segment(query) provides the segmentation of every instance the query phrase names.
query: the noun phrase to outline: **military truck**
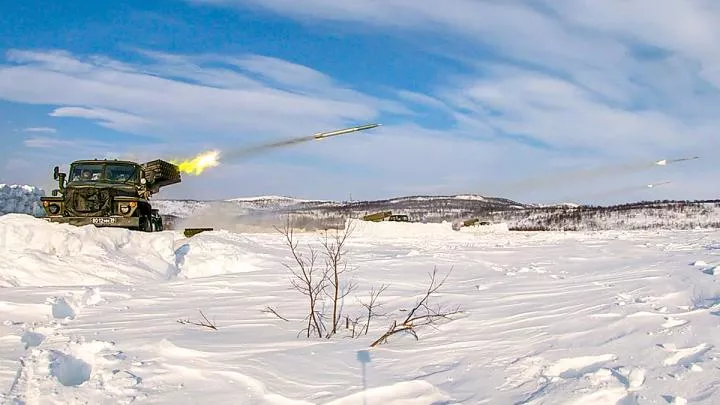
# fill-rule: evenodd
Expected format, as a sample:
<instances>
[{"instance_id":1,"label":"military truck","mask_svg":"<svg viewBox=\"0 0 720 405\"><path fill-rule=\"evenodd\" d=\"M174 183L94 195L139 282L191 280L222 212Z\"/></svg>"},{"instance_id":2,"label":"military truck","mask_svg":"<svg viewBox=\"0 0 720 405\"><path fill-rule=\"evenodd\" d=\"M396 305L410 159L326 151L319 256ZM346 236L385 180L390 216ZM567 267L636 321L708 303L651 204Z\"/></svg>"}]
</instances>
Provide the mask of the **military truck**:
<instances>
[{"instance_id":1,"label":"military truck","mask_svg":"<svg viewBox=\"0 0 720 405\"><path fill-rule=\"evenodd\" d=\"M92 224L101 227L118 227L150 232L163 230L162 218L157 210L152 208L149 198L161 188L181 181L179 168L174 164L161 160L155 160L142 164L130 161L118 160L95 160L76 160L70 164L69 177L55 166L53 176L58 182L58 189L52 190L52 196L41 198L41 203L47 215L45 219L51 222L66 223L79 226Z\"/></svg>"},{"instance_id":2,"label":"military truck","mask_svg":"<svg viewBox=\"0 0 720 405\"><path fill-rule=\"evenodd\" d=\"M482 221L478 218L471 219L465 220L458 219L452 222L452 229L457 231L463 227L480 226L490 225L490 221Z\"/></svg>"},{"instance_id":3,"label":"military truck","mask_svg":"<svg viewBox=\"0 0 720 405\"><path fill-rule=\"evenodd\" d=\"M384 212L379 212L363 216L362 218L364 221L377 222L389 221L398 222L409 222L409 218L408 215L400 214L392 214L392 211L382 211Z\"/></svg>"}]
</instances>

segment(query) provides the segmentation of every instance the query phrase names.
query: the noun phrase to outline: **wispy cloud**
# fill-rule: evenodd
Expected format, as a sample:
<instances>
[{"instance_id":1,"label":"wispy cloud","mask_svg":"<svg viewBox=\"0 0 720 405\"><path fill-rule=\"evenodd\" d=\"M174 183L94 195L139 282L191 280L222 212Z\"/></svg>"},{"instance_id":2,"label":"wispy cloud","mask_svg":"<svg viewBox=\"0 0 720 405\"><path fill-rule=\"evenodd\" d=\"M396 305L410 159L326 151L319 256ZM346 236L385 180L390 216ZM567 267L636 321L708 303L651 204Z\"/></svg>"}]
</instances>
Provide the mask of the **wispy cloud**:
<instances>
[{"instance_id":1,"label":"wispy cloud","mask_svg":"<svg viewBox=\"0 0 720 405\"><path fill-rule=\"evenodd\" d=\"M60 105L51 115L91 119L113 129L137 133L151 133L167 139L191 139L199 134L212 132L216 136L237 138L238 134L301 134L338 126L346 123L371 120L384 111L403 112L402 104L376 98L351 89L312 69L269 57L197 57L152 53L153 58L146 63L131 65L101 57L83 58L63 52L15 51L8 54L12 64L0 65L0 98L25 103Z\"/></svg>"},{"instance_id":2,"label":"wispy cloud","mask_svg":"<svg viewBox=\"0 0 720 405\"><path fill-rule=\"evenodd\" d=\"M189 0L193 3L263 8L298 19L331 22L353 21L368 27L427 34L421 38L431 47L434 39L455 38L454 45L435 50L455 57L469 68L470 73L435 84L440 94L431 95L403 94L407 100L429 102L442 109L436 100L444 98L458 112L471 111L456 116L457 120L486 124L504 132L524 134L543 142L570 147L594 147L609 149L608 142L628 141L627 148L653 146L697 147L707 141L717 128L714 111L720 106L720 52L715 45L719 33L720 5L710 1L691 2L676 0L659 9L653 1L633 1L579 2L570 0L501 2L478 0L450 0L439 6L435 1L373 0L358 2L338 2L327 0L310 0L301 4L288 0Z\"/></svg>"},{"instance_id":3,"label":"wispy cloud","mask_svg":"<svg viewBox=\"0 0 720 405\"><path fill-rule=\"evenodd\" d=\"M447 0L440 5L434 0L375 0L344 2L328 0L312 0L301 2L289 0L188 0L192 3L225 6L247 6L263 8L300 19L309 19L334 22L352 21L372 27L430 33L435 37L453 37L476 45L480 44L504 53L511 59L529 61L534 63L573 66L584 63L587 67L617 65L627 60L624 48L615 41L595 38L592 48L588 46L587 37L581 30L574 30L566 24L560 23L545 11L549 6L542 1L522 1L504 2L481 0Z\"/></svg>"},{"instance_id":4,"label":"wispy cloud","mask_svg":"<svg viewBox=\"0 0 720 405\"><path fill-rule=\"evenodd\" d=\"M84 141L76 140L58 139L46 137L31 137L23 141L24 145L29 148L44 149L67 148L73 148L78 147L83 145Z\"/></svg>"},{"instance_id":5,"label":"wispy cloud","mask_svg":"<svg viewBox=\"0 0 720 405\"><path fill-rule=\"evenodd\" d=\"M381 30L397 35L411 45L453 58L467 68L464 74L447 76L432 84L433 92L423 94L399 89L398 96L408 105L420 105L448 114L453 120L447 131L431 134L419 128L394 128L406 141L388 141L388 147L407 147L421 155L414 143L421 139L438 159L438 174L427 179L449 178L443 168L473 170L455 163L439 144L451 134L459 157L472 150L479 159L489 158L494 165L476 167L493 171L493 176L477 173L477 184L488 184L483 180L494 176L500 183L522 172L550 178L560 173L588 167L618 167L630 162L649 162L663 157L697 153L708 158L720 152L720 127L715 116L720 104L720 53L715 44L720 34L720 3L704 0L693 2L674 0L658 8L656 2L646 0L590 2L544 0L508 2L476 0L449 0L440 5L432 0L371 0L359 2L268 0L188 0L192 3L228 7L251 7L265 9L300 20L326 23L328 29L342 29L346 22L353 22L353 32L365 30L372 35ZM591 187L616 186L621 182L654 181L650 172L647 178L631 179L626 176L608 178L606 182L572 181L576 191ZM710 179L717 170L706 166L698 178ZM403 161L420 168L422 163L407 152ZM515 163L517 168L508 167L497 155ZM719 188L705 180L710 194ZM459 143L455 137L480 141ZM674 188L679 193L698 185L692 186ZM446 184L469 184L465 181L450 181Z\"/></svg>"},{"instance_id":6,"label":"wispy cloud","mask_svg":"<svg viewBox=\"0 0 720 405\"><path fill-rule=\"evenodd\" d=\"M45 133L55 133L58 131L54 128L48 127L30 127L22 129L23 132Z\"/></svg>"},{"instance_id":7,"label":"wispy cloud","mask_svg":"<svg viewBox=\"0 0 720 405\"><path fill-rule=\"evenodd\" d=\"M49 115L55 117L70 117L87 119L96 121L102 126L110 128L132 132L135 131L140 131L145 127L152 125L148 120L133 114L101 108L65 107L61 107L52 111Z\"/></svg>"}]
</instances>

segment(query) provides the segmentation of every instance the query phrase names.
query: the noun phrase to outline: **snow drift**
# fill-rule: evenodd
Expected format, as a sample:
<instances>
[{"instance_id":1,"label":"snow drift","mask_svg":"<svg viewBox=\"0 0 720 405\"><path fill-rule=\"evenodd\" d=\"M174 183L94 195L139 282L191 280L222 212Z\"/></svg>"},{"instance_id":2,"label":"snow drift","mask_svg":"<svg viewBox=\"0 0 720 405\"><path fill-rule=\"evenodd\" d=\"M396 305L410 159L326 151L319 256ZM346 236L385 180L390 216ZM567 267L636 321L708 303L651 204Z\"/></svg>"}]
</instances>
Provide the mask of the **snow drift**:
<instances>
[{"instance_id":1,"label":"snow drift","mask_svg":"<svg viewBox=\"0 0 720 405\"><path fill-rule=\"evenodd\" d=\"M180 232L169 231L153 233L134 232L126 229L98 228L91 225L81 227L51 223L23 214L9 214L0 217L0 283L0 287L21 286L53 286L119 284L132 284L151 281L163 281L253 271L261 261L256 254L263 248L253 243L242 243L242 236L221 231L203 233L187 240Z\"/></svg>"},{"instance_id":2,"label":"snow drift","mask_svg":"<svg viewBox=\"0 0 720 405\"><path fill-rule=\"evenodd\" d=\"M126 284L152 279L165 279L176 273L175 254L173 247L174 237L172 233L148 234L121 229L103 229L92 226L77 227L65 224L55 224L23 214L9 214L0 217L0 256L4 258L0 263L0 286L107 284Z\"/></svg>"},{"instance_id":3,"label":"snow drift","mask_svg":"<svg viewBox=\"0 0 720 405\"><path fill-rule=\"evenodd\" d=\"M469 234L486 234L500 232L507 232L508 228L506 224L502 223L486 225L463 227L458 231L452 229L452 224L447 222L437 223L399 222L389 221L375 222L352 219L346 221L345 229L351 229L353 237L373 239L373 238L386 239L413 239L417 238L450 239L466 239Z\"/></svg>"}]
</instances>

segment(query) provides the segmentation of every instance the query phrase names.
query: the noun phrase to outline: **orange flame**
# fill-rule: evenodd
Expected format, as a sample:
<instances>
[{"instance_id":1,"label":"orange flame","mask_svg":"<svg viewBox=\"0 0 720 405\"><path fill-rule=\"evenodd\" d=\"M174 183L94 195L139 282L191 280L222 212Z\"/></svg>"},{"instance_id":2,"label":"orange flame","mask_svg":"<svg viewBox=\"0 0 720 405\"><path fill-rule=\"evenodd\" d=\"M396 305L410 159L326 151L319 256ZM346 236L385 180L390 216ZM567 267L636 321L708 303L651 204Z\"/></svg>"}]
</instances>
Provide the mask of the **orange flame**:
<instances>
[{"instance_id":1,"label":"orange flame","mask_svg":"<svg viewBox=\"0 0 720 405\"><path fill-rule=\"evenodd\" d=\"M219 159L220 152L215 150L201 153L194 157L194 158L181 161L172 161L170 162L178 166L180 172L196 175L201 174L205 169L217 166L220 164Z\"/></svg>"}]
</instances>

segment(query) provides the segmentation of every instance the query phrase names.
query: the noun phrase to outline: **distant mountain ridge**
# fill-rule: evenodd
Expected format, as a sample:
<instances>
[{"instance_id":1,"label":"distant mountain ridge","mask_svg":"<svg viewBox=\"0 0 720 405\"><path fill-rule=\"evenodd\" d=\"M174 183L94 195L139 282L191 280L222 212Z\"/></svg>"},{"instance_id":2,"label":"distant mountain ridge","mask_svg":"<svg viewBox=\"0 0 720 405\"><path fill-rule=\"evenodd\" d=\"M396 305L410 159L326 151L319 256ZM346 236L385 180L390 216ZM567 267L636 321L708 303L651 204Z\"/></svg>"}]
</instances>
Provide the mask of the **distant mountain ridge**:
<instances>
[{"instance_id":1,"label":"distant mountain ridge","mask_svg":"<svg viewBox=\"0 0 720 405\"><path fill-rule=\"evenodd\" d=\"M469 194L443 196L417 195L365 201L339 201L305 200L279 196L268 196L241 198L219 201L170 200L153 202L164 215L182 218L191 217L211 207L213 212L222 212L225 218L241 219L256 224L269 221L277 223L288 213L292 213L308 227L339 226L348 217L359 218L370 213L390 211L394 214L405 214L413 222L439 222L475 218L485 221L507 223L510 230L539 231L551 230L572 231L580 230L720 228L720 200L677 201L671 200L647 201L605 206L596 206L566 203L547 205L519 203L510 199Z\"/></svg>"},{"instance_id":2,"label":"distant mountain ridge","mask_svg":"<svg viewBox=\"0 0 720 405\"><path fill-rule=\"evenodd\" d=\"M210 207L247 214L256 211L292 212L305 213L316 211L323 214L353 212L356 216L381 211L391 211L408 215L414 220L431 220L425 217L428 211L436 211L444 214L471 215L493 210L524 209L532 206L507 199L469 194L443 196L421 195L406 196L387 199L354 201L311 200L299 199L283 196L267 196L235 198L224 200L157 200L152 203L162 214L182 217L187 215L191 215L198 210Z\"/></svg>"}]
</instances>

